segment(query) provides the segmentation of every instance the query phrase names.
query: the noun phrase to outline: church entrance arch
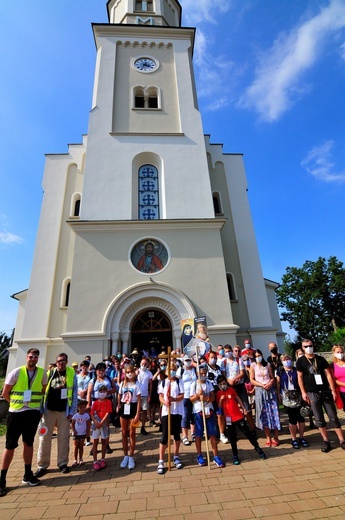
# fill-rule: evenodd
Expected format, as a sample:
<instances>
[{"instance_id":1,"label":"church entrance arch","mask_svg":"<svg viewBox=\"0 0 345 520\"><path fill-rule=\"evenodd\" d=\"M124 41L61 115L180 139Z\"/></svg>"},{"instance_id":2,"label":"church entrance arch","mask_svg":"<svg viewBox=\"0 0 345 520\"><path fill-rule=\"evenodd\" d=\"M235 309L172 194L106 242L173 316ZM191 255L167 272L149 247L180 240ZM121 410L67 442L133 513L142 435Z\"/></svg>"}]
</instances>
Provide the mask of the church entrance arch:
<instances>
[{"instance_id":1,"label":"church entrance arch","mask_svg":"<svg viewBox=\"0 0 345 520\"><path fill-rule=\"evenodd\" d=\"M132 349L136 348L140 353L143 350L150 352L153 347L158 355L163 349L163 347L171 346L173 342L172 339L172 329L170 321L164 313L155 309L151 309L140 314L134 321L131 330L131 347Z\"/></svg>"}]
</instances>

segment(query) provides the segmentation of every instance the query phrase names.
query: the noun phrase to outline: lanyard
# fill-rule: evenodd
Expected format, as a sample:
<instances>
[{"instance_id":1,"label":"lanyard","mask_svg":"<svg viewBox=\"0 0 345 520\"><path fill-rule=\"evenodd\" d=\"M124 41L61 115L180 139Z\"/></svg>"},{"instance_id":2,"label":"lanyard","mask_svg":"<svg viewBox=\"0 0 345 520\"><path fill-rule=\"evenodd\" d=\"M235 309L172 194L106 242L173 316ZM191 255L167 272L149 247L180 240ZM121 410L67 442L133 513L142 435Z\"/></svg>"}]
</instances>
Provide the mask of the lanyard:
<instances>
[{"instance_id":1,"label":"lanyard","mask_svg":"<svg viewBox=\"0 0 345 520\"><path fill-rule=\"evenodd\" d=\"M33 379L35 378L36 372L36 368L35 368L32 376L30 377L28 369L26 369L28 378L28 387L30 390L32 383Z\"/></svg>"}]
</instances>

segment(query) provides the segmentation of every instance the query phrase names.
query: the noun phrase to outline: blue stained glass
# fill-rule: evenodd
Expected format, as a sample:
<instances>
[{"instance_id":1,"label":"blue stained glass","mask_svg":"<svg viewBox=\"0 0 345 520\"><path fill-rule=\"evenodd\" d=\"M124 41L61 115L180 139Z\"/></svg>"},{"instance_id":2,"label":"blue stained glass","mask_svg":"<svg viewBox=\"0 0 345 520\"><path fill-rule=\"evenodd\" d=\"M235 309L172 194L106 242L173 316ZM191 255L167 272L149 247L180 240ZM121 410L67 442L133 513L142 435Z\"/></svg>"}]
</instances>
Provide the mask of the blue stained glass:
<instances>
[{"instance_id":1,"label":"blue stained glass","mask_svg":"<svg viewBox=\"0 0 345 520\"><path fill-rule=\"evenodd\" d=\"M139 190L139 219L150 220L159 219L159 200L158 177L158 169L152 165L142 165L139 170L139 180L138 184Z\"/></svg>"}]
</instances>

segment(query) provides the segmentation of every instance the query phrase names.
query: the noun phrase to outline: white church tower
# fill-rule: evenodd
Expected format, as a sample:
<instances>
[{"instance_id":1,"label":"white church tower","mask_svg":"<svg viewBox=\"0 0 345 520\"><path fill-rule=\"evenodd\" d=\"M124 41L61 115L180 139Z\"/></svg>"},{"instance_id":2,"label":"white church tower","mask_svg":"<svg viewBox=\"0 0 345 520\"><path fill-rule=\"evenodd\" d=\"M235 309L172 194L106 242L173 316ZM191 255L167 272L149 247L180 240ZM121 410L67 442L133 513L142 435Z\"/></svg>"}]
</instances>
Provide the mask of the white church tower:
<instances>
[{"instance_id":1,"label":"white church tower","mask_svg":"<svg viewBox=\"0 0 345 520\"><path fill-rule=\"evenodd\" d=\"M241 155L223 154L221 145L212 145L203 130L194 81L192 60L195 29L181 27L181 6L177 0L108 0L107 5L109 24L93 24L97 53L94 89L88 134L80 145L70 145L68 154L47 155L43 183L44 195L29 289L12 295L20 301L14 343L10 353L9 369L23 363L27 349L33 346L40 348L42 363L50 363L60 351L66 351L72 360L81 361L87 353L97 362L112 353L164 345L181 346L181 321L205 316L211 343L242 344L248 336L256 347L265 349L269 341L281 342L283 337L274 295L276 284L263 278L247 197L245 172Z\"/></svg>"}]
</instances>

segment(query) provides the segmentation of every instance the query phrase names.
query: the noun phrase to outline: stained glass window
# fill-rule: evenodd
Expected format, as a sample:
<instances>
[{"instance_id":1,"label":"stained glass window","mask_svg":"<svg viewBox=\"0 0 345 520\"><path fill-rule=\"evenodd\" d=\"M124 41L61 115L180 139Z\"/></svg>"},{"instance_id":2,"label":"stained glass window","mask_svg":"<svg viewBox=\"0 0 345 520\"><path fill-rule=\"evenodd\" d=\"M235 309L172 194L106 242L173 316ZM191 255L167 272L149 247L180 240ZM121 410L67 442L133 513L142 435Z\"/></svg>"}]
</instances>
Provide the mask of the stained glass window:
<instances>
[{"instance_id":1,"label":"stained glass window","mask_svg":"<svg viewBox=\"0 0 345 520\"><path fill-rule=\"evenodd\" d=\"M158 175L158 169L152 165L142 165L139 170L139 220L152 220L159 219L159 198Z\"/></svg>"}]
</instances>

